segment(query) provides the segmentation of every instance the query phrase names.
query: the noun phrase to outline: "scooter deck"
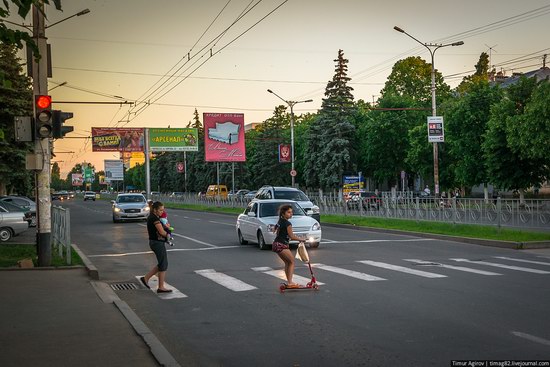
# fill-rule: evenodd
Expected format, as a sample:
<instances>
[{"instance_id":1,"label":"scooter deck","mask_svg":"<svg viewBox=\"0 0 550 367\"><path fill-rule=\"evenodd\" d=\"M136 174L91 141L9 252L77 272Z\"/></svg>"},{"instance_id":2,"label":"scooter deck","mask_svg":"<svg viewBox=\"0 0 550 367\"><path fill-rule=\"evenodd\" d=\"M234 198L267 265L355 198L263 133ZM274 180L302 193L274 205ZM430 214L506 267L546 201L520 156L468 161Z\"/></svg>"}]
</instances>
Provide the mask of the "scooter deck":
<instances>
[{"instance_id":1,"label":"scooter deck","mask_svg":"<svg viewBox=\"0 0 550 367\"><path fill-rule=\"evenodd\" d=\"M289 286L285 283L282 283L279 288L280 292L282 293L287 290L292 290L290 291L297 290L317 290L319 289L319 285L316 283L310 284L306 285L307 286L301 285L298 287L287 287Z\"/></svg>"}]
</instances>

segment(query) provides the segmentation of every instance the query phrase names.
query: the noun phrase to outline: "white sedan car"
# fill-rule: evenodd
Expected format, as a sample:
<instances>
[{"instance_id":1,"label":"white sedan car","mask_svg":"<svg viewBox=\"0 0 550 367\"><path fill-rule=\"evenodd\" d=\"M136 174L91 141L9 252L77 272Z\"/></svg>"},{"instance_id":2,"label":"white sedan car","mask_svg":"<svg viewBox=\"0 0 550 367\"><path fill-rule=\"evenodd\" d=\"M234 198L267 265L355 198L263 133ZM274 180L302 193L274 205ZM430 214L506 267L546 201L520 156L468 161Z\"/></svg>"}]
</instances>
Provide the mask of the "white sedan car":
<instances>
[{"instance_id":1,"label":"white sedan car","mask_svg":"<svg viewBox=\"0 0 550 367\"><path fill-rule=\"evenodd\" d=\"M114 223L124 220L147 220L150 210L150 209L145 198L142 194L119 194L115 200L111 201L112 205L112 219Z\"/></svg>"},{"instance_id":2,"label":"white sedan car","mask_svg":"<svg viewBox=\"0 0 550 367\"><path fill-rule=\"evenodd\" d=\"M301 207L295 202L289 202L288 200L272 199L266 200L255 200L250 203L242 214L240 214L237 220L236 228L239 241L242 245L252 242L258 243L260 249L270 249L276 235L273 231L274 227L277 223L279 218L278 212L281 205L286 204L292 205L293 211L293 216L290 220L295 235L306 238L306 243L311 247L318 247L321 240L321 226L318 221L307 215ZM297 241L291 241L294 245Z\"/></svg>"}]
</instances>

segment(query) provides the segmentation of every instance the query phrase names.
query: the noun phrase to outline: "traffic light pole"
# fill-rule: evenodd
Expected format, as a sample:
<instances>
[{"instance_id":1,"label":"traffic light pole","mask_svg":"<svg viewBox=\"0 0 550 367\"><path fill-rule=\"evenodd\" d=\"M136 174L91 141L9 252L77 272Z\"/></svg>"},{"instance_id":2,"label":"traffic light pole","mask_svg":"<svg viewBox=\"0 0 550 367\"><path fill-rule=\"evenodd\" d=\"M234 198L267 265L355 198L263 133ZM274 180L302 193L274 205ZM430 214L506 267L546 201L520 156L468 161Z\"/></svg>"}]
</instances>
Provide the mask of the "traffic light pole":
<instances>
[{"instance_id":1,"label":"traffic light pole","mask_svg":"<svg viewBox=\"0 0 550 367\"><path fill-rule=\"evenodd\" d=\"M51 245L50 241L51 233L51 205L50 182L50 138L41 138L37 136L35 140L34 153L41 158L43 165L41 170L37 170L36 175L37 224L37 242L38 266L51 266ZM43 12L34 4L32 10L33 26L33 38L37 45L40 55L40 60L27 60L32 63L33 71L33 95L48 95L47 74L47 44L45 34L45 20ZM34 115L36 115L36 104L34 104L35 111Z\"/></svg>"}]
</instances>

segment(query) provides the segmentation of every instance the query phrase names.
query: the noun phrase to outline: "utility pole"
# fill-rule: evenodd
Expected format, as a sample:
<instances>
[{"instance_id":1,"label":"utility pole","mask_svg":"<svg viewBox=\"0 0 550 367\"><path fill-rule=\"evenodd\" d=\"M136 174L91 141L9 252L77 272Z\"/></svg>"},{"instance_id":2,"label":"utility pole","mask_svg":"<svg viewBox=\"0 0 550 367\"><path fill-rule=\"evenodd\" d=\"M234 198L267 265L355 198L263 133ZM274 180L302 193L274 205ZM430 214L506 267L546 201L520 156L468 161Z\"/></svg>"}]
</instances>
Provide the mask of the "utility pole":
<instances>
[{"instance_id":1,"label":"utility pole","mask_svg":"<svg viewBox=\"0 0 550 367\"><path fill-rule=\"evenodd\" d=\"M35 140L34 152L40 159L43 163L41 169L36 172L37 225L37 240L38 266L51 266L51 205L50 182L50 137L42 138L37 136ZM48 94L47 73L47 43L45 35L45 22L43 1L40 1L38 6L34 4L32 8L33 30L33 38L37 45L40 56L40 60L27 60L32 63L33 73L33 96ZM36 104L34 104L34 115L36 115Z\"/></svg>"}]
</instances>

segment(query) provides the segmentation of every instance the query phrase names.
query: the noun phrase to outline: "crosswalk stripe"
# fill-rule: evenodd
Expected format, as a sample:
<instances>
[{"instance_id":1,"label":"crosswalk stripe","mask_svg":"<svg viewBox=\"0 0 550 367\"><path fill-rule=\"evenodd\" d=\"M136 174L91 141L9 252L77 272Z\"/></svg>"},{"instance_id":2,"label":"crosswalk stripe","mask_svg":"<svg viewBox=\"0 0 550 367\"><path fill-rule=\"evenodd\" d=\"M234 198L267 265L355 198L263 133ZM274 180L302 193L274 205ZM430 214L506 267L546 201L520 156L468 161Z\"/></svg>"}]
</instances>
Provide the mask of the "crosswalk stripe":
<instances>
[{"instance_id":1,"label":"crosswalk stripe","mask_svg":"<svg viewBox=\"0 0 550 367\"><path fill-rule=\"evenodd\" d=\"M257 288L238 279L230 276L226 274L218 272L213 269L205 269L201 270L197 270L194 272L221 285L233 291L239 292L253 290Z\"/></svg>"},{"instance_id":2,"label":"crosswalk stripe","mask_svg":"<svg viewBox=\"0 0 550 367\"><path fill-rule=\"evenodd\" d=\"M411 274L423 277L430 278L443 278L448 276L439 274L427 272L395 265L379 262L367 260L363 260L361 261L357 261L364 264L382 268Z\"/></svg>"},{"instance_id":3,"label":"crosswalk stripe","mask_svg":"<svg viewBox=\"0 0 550 367\"><path fill-rule=\"evenodd\" d=\"M494 276L502 275L503 274L480 270L465 267L448 265L445 264L435 263L427 261L415 259L404 259L402 260L407 261L423 265L440 267L455 270L474 273L483 275Z\"/></svg>"},{"instance_id":4,"label":"crosswalk stripe","mask_svg":"<svg viewBox=\"0 0 550 367\"><path fill-rule=\"evenodd\" d=\"M159 298L164 299L169 299L186 298L187 296L171 285L165 282L165 288L172 289L172 293L157 293L158 285L158 279L155 275L149 279L148 284L152 292L156 294ZM142 275L134 277L138 280L139 284L142 284L140 279Z\"/></svg>"},{"instance_id":5,"label":"crosswalk stripe","mask_svg":"<svg viewBox=\"0 0 550 367\"><path fill-rule=\"evenodd\" d=\"M496 258L513 261L528 263L550 266L550 263L546 262L544 262L528 260L513 258L501 256L493 256Z\"/></svg>"},{"instance_id":6,"label":"crosswalk stripe","mask_svg":"<svg viewBox=\"0 0 550 367\"><path fill-rule=\"evenodd\" d=\"M316 263L312 265L313 267L335 273L367 281L375 281L386 280L386 279L359 272L346 269L327 265Z\"/></svg>"},{"instance_id":7,"label":"crosswalk stripe","mask_svg":"<svg viewBox=\"0 0 550 367\"><path fill-rule=\"evenodd\" d=\"M285 276L284 270L275 270L269 267L255 267L257 268L252 268L252 270L264 273L286 281L287 281L286 274ZM306 278L299 275L294 274L293 277L293 282L295 282L302 285L305 285L311 281L311 279L310 278ZM318 281L317 281L318 286L319 285L323 285L326 284Z\"/></svg>"},{"instance_id":8,"label":"crosswalk stripe","mask_svg":"<svg viewBox=\"0 0 550 367\"><path fill-rule=\"evenodd\" d=\"M501 264L499 263L495 263L483 261L473 261L465 259L459 258L453 258L449 260L451 260L459 262L465 262L469 263L478 264L502 268L514 270L527 272L539 274L550 274L550 272L534 269L515 266Z\"/></svg>"}]
</instances>

